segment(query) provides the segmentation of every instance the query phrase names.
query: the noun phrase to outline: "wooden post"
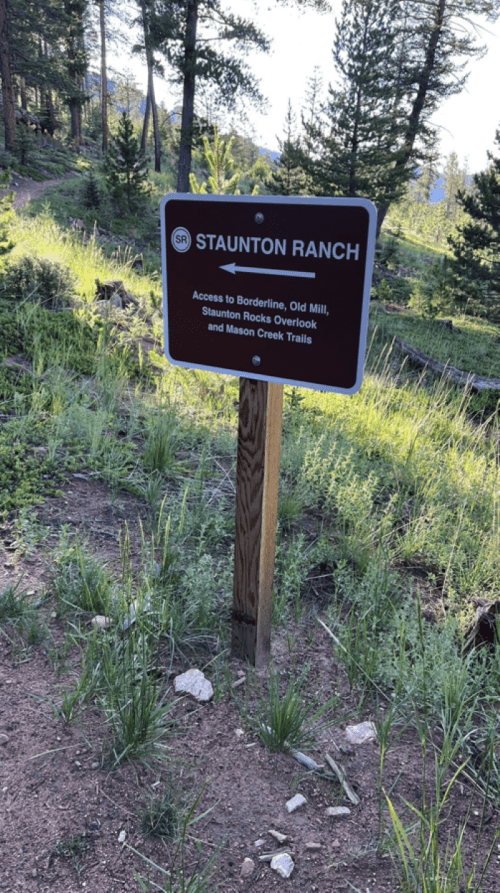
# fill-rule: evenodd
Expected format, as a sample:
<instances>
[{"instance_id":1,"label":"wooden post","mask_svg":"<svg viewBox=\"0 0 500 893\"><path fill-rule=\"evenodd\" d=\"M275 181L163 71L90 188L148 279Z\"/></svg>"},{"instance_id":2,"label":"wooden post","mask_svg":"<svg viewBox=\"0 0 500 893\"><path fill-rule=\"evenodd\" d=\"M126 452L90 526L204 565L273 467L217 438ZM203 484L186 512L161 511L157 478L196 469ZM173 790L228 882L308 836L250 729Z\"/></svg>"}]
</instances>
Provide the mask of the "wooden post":
<instances>
[{"instance_id":1,"label":"wooden post","mask_svg":"<svg viewBox=\"0 0 500 893\"><path fill-rule=\"evenodd\" d=\"M272 604L280 460L283 396L283 385L242 378L240 383L239 429L238 436L235 555L232 637L232 654L257 666L265 665L270 655Z\"/></svg>"}]
</instances>

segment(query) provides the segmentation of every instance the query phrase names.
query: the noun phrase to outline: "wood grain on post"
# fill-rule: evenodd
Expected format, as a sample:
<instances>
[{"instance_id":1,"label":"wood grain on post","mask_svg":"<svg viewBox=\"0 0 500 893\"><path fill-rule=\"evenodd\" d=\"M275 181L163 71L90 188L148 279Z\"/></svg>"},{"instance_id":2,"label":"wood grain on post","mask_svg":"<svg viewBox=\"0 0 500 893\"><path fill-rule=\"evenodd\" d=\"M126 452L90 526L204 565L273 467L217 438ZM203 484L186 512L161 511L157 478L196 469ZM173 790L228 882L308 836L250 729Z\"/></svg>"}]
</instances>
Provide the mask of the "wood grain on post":
<instances>
[{"instance_id":1,"label":"wood grain on post","mask_svg":"<svg viewBox=\"0 0 500 893\"><path fill-rule=\"evenodd\" d=\"M240 378L240 395L237 472L235 558L232 636L232 654L257 666L266 663L270 653L272 605L280 461L283 397L283 386L262 381Z\"/></svg>"}]
</instances>

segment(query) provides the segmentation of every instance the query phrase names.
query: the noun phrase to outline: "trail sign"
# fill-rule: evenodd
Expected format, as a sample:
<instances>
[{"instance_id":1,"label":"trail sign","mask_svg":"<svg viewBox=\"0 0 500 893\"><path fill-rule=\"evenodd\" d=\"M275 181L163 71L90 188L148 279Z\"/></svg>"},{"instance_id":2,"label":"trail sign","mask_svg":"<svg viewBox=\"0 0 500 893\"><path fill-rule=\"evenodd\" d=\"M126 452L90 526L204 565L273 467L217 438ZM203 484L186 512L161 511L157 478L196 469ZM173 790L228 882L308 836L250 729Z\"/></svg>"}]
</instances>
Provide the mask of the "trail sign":
<instances>
[{"instance_id":1,"label":"trail sign","mask_svg":"<svg viewBox=\"0 0 500 893\"><path fill-rule=\"evenodd\" d=\"M165 355L174 364L232 374L269 382L297 385L349 394L355 393L361 387L368 320L369 297L375 238L376 210L366 199L170 194L163 199L161 209L165 337Z\"/></svg>"},{"instance_id":2,"label":"trail sign","mask_svg":"<svg viewBox=\"0 0 500 893\"><path fill-rule=\"evenodd\" d=\"M361 199L171 194L162 199L161 212L164 294L165 354L173 364L240 375L232 654L257 665L265 663L270 655L272 602L279 479L283 383L352 394L361 386L368 319L369 298L375 238L376 212L371 202Z\"/></svg>"}]
</instances>

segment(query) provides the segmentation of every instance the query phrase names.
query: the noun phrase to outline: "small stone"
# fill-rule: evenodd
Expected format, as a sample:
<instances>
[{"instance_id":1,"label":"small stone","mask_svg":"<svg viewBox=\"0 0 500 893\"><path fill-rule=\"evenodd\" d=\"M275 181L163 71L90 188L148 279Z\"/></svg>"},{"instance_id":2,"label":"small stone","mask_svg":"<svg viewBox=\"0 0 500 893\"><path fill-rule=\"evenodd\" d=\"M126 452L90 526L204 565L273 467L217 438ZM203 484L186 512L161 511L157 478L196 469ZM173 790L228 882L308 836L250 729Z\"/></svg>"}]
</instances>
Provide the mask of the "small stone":
<instances>
[{"instance_id":1,"label":"small stone","mask_svg":"<svg viewBox=\"0 0 500 893\"><path fill-rule=\"evenodd\" d=\"M330 843L330 847L333 848L340 848L340 843L339 839L335 839L334 841Z\"/></svg>"},{"instance_id":2,"label":"small stone","mask_svg":"<svg viewBox=\"0 0 500 893\"><path fill-rule=\"evenodd\" d=\"M237 737L241 737L245 734L244 730L240 729L236 729L235 732L235 733Z\"/></svg>"},{"instance_id":3,"label":"small stone","mask_svg":"<svg viewBox=\"0 0 500 893\"><path fill-rule=\"evenodd\" d=\"M31 874L32 877L35 878L37 877L37 869L35 868L33 868Z\"/></svg>"},{"instance_id":4,"label":"small stone","mask_svg":"<svg viewBox=\"0 0 500 893\"><path fill-rule=\"evenodd\" d=\"M97 615L92 618L91 623L94 627L101 629L108 628L111 624L111 618L107 617L103 615Z\"/></svg>"},{"instance_id":5,"label":"small stone","mask_svg":"<svg viewBox=\"0 0 500 893\"><path fill-rule=\"evenodd\" d=\"M77 760L74 761L75 766L80 767L81 767L81 762Z\"/></svg>"},{"instance_id":6,"label":"small stone","mask_svg":"<svg viewBox=\"0 0 500 893\"><path fill-rule=\"evenodd\" d=\"M352 744L362 744L367 742L376 740L377 736L376 733L376 729L372 721L368 721L354 726L347 726L345 732L348 741Z\"/></svg>"},{"instance_id":7,"label":"small stone","mask_svg":"<svg viewBox=\"0 0 500 893\"><path fill-rule=\"evenodd\" d=\"M125 830L121 830L118 836L118 842L123 844L126 838L126 834Z\"/></svg>"},{"instance_id":8,"label":"small stone","mask_svg":"<svg viewBox=\"0 0 500 893\"><path fill-rule=\"evenodd\" d=\"M274 856L271 862L271 868L277 872L281 877L286 878L290 877L294 867L294 863L291 857L287 852L279 855Z\"/></svg>"},{"instance_id":9,"label":"small stone","mask_svg":"<svg viewBox=\"0 0 500 893\"><path fill-rule=\"evenodd\" d=\"M191 695L199 702L205 702L210 700L213 696L213 688L210 682L200 670L194 668L174 678L174 693L179 693L184 692Z\"/></svg>"},{"instance_id":10,"label":"small stone","mask_svg":"<svg viewBox=\"0 0 500 893\"><path fill-rule=\"evenodd\" d=\"M286 807L288 812L290 813L306 803L308 802L305 797L301 794L297 794L286 803Z\"/></svg>"},{"instance_id":11,"label":"small stone","mask_svg":"<svg viewBox=\"0 0 500 893\"><path fill-rule=\"evenodd\" d=\"M335 818L340 818L348 816L351 812L349 808L341 806L336 807L328 807L325 812L327 816Z\"/></svg>"},{"instance_id":12,"label":"small stone","mask_svg":"<svg viewBox=\"0 0 500 893\"><path fill-rule=\"evenodd\" d=\"M9 737L4 733L0 733L0 745L6 745L9 741Z\"/></svg>"},{"instance_id":13,"label":"small stone","mask_svg":"<svg viewBox=\"0 0 500 893\"><path fill-rule=\"evenodd\" d=\"M94 769L98 769L99 767L99 762L94 762L91 764L91 768Z\"/></svg>"},{"instance_id":14,"label":"small stone","mask_svg":"<svg viewBox=\"0 0 500 893\"><path fill-rule=\"evenodd\" d=\"M272 829L269 829L268 833L275 839L280 843L284 843L288 840L287 835Z\"/></svg>"},{"instance_id":15,"label":"small stone","mask_svg":"<svg viewBox=\"0 0 500 893\"><path fill-rule=\"evenodd\" d=\"M305 849L312 851L317 851L321 849L322 848L322 844L312 841L308 841L305 845Z\"/></svg>"},{"instance_id":16,"label":"small stone","mask_svg":"<svg viewBox=\"0 0 500 893\"><path fill-rule=\"evenodd\" d=\"M255 868L255 864L252 859L247 857L244 860L241 866L240 872L240 876L244 878L250 877L254 872Z\"/></svg>"},{"instance_id":17,"label":"small stone","mask_svg":"<svg viewBox=\"0 0 500 893\"><path fill-rule=\"evenodd\" d=\"M255 847L257 848L263 846L265 842L265 839L261 838L257 840L256 840L254 844Z\"/></svg>"}]
</instances>

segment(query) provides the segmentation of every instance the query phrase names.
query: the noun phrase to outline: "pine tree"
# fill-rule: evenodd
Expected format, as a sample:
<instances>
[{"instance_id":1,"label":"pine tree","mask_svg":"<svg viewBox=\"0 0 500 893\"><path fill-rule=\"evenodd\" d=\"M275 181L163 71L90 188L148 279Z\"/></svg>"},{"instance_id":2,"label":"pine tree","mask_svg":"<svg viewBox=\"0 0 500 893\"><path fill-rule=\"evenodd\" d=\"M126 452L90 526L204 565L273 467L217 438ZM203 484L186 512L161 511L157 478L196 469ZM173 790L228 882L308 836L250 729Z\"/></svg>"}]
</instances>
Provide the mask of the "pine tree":
<instances>
[{"instance_id":1,"label":"pine tree","mask_svg":"<svg viewBox=\"0 0 500 893\"><path fill-rule=\"evenodd\" d=\"M297 135L295 119L290 100L289 100L286 118L284 139L279 141L280 157L266 184L268 191L273 194L293 196L294 195L305 195L310 192L311 186L309 179L304 169L304 149L301 138Z\"/></svg>"},{"instance_id":2,"label":"pine tree","mask_svg":"<svg viewBox=\"0 0 500 893\"><path fill-rule=\"evenodd\" d=\"M148 175L146 158L140 153L139 140L135 136L132 121L127 113L123 112L119 122L117 134L111 139L108 151L104 161L104 166L107 188L119 205L124 206L125 210L131 212L137 209L145 190Z\"/></svg>"},{"instance_id":3,"label":"pine tree","mask_svg":"<svg viewBox=\"0 0 500 893\"><path fill-rule=\"evenodd\" d=\"M329 87L329 100L324 111L323 121L318 124L304 121L308 147L312 158L309 168L316 194L369 198L377 204L389 204L401 196L408 178L408 171L395 165L400 154L404 127L402 116L403 94L398 82L398 32L396 23L400 4L397 0L344 0L341 17L337 24L333 54L338 74L338 85Z\"/></svg>"},{"instance_id":4,"label":"pine tree","mask_svg":"<svg viewBox=\"0 0 500 893\"><path fill-rule=\"evenodd\" d=\"M455 301L470 311L498 312L500 305L500 157L494 157L492 153L488 153L490 164L486 170L473 176L472 192L458 191L458 203L469 216L470 220L458 227L458 235L450 237L449 241L454 253L451 266L455 289ZM500 128L496 133L495 143L500 149Z\"/></svg>"},{"instance_id":5,"label":"pine tree","mask_svg":"<svg viewBox=\"0 0 500 893\"><path fill-rule=\"evenodd\" d=\"M208 192L215 194L239 194L238 188L240 176L239 172L232 174L236 165L232 154L233 136L226 141L220 135L217 128L215 128L212 148L207 137L203 137L205 158L209 169L208 186L206 182L200 185L192 172L190 176L190 184L192 193L204 194Z\"/></svg>"}]
</instances>

